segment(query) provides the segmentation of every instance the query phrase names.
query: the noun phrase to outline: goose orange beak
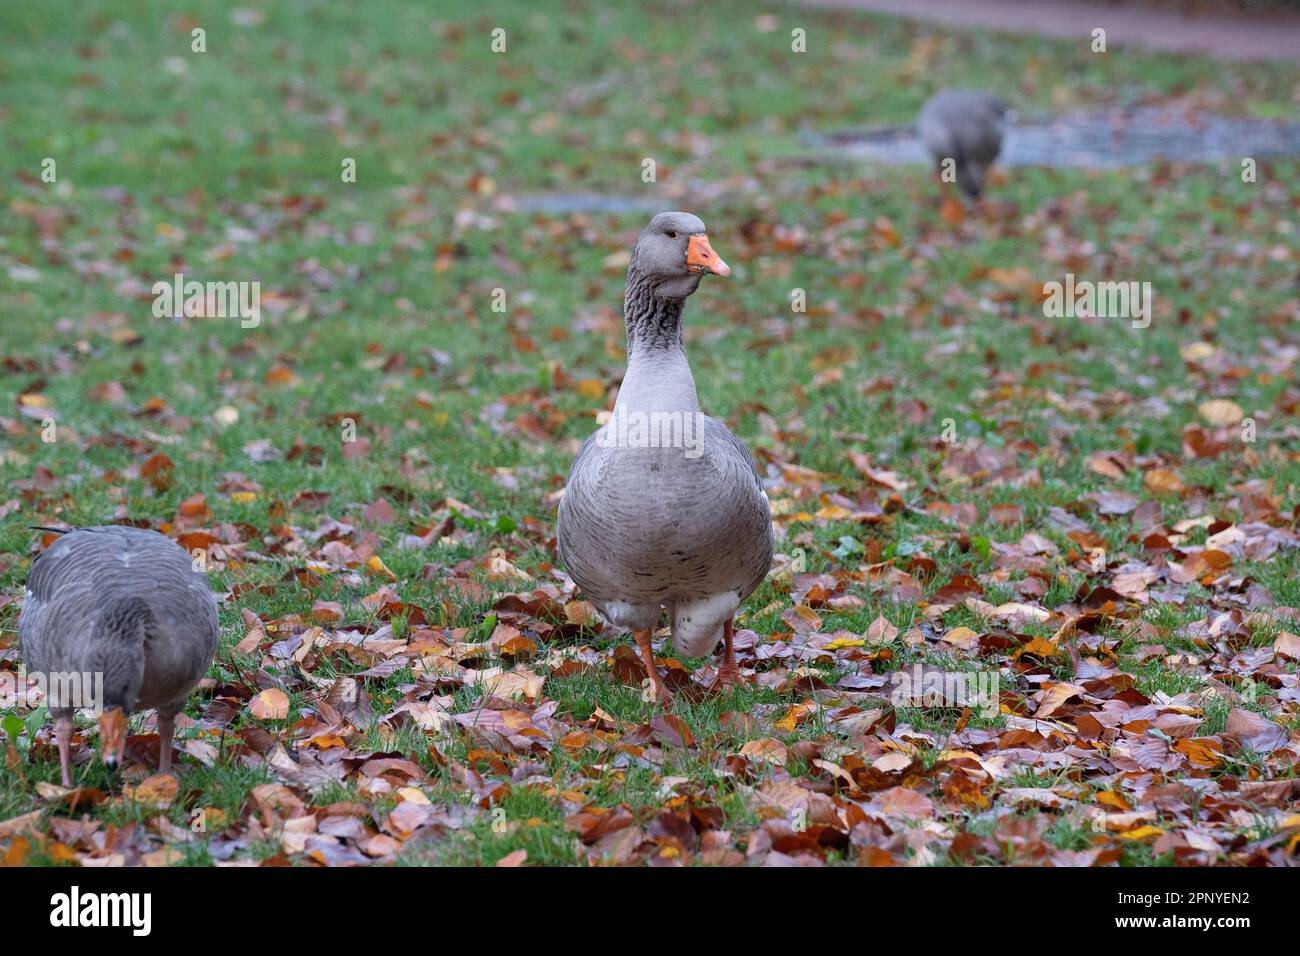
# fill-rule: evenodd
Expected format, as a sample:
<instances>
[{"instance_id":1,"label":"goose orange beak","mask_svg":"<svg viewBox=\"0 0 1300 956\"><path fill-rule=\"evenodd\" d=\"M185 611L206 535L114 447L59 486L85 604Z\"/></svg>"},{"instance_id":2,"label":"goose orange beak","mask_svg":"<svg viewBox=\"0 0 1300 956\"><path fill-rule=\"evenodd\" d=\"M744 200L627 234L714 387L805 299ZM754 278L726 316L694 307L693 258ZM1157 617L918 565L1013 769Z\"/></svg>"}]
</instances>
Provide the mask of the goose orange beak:
<instances>
[{"instance_id":1,"label":"goose orange beak","mask_svg":"<svg viewBox=\"0 0 1300 956\"><path fill-rule=\"evenodd\" d=\"M686 262L689 271L700 273L709 273L725 277L731 275L731 267L712 250L707 234L690 235L688 242Z\"/></svg>"},{"instance_id":2,"label":"goose orange beak","mask_svg":"<svg viewBox=\"0 0 1300 956\"><path fill-rule=\"evenodd\" d=\"M121 763L123 757L126 739L127 722L125 712L119 708L113 708L102 713L98 719L101 757L105 765L111 769Z\"/></svg>"}]
</instances>

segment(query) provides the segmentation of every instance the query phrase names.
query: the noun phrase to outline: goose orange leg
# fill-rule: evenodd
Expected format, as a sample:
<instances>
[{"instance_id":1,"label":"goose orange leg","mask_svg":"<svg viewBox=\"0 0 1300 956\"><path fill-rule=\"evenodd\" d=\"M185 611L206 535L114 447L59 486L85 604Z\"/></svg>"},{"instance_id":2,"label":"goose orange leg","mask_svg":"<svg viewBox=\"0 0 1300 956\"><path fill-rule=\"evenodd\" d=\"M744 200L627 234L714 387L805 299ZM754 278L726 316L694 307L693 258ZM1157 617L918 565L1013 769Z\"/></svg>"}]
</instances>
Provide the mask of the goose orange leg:
<instances>
[{"instance_id":1,"label":"goose orange leg","mask_svg":"<svg viewBox=\"0 0 1300 956\"><path fill-rule=\"evenodd\" d=\"M723 661L719 669L716 681L716 686L730 686L742 683L742 679L735 658L733 641L734 637L734 616L724 623L724 652Z\"/></svg>"},{"instance_id":2,"label":"goose orange leg","mask_svg":"<svg viewBox=\"0 0 1300 956\"><path fill-rule=\"evenodd\" d=\"M160 744L158 770L159 774L169 774L171 766L175 723L175 714L165 715L159 712L157 716L157 728Z\"/></svg>"},{"instance_id":3,"label":"goose orange leg","mask_svg":"<svg viewBox=\"0 0 1300 956\"><path fill-rule=\"evenodd\" d=\"M653 648L651 642L651 630L634 631L634 638L648 676L651 682L651 687L659 704L665 708L672 704L673 696L659 678Z\"/></svg>"},{"instance_id":4,"label":"goose orange leg","mask_svg":"<svg viewBox=\"0 0 1300 956\"><path fill-rule=\"evenodd\" d=\"M73 718L69 715L57 717L55 723L55 734L59 752L61 769L61 783L64 788L71 789L73 785L71 771L71 758L70 749L73 730Z\"/></svg>"}]
</instances>

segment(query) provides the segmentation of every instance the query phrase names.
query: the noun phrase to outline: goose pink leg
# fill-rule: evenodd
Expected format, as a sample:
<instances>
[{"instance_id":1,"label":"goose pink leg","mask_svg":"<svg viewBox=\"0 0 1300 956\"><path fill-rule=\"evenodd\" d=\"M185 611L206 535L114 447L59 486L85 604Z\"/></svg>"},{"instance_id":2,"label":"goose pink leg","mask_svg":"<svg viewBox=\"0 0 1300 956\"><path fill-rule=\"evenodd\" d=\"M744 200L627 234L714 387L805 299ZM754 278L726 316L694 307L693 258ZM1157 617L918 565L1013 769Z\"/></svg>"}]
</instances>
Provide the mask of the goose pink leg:
<instances>
[{"instance_id":1,"label":"goose pink leg","mask_svg":"<svg viewBox=\"0 0 1300 956\"><path fill-rule=\"evenodd\" d=\"M70 750L73 731L73 720L71 716L59 716L55 722L55 734L59 752L61 769L61 782L63 787L69 789L73 786L71 771L71 754Z\"/></svg>"},{"instance_id":2,"label":"goose pink leg","mask_svg":"<svg viewBox=\"0 0 1300 956\"><path fill-rule=\"evenodd\" d=\"M160 744L158 770L160 774L168 774L171 768L175 721L175 714L165 715L159 712L157 716L157 727Z\"/></svg>"},{"instance_id":3,"label":"goose pink leg","mask_svg":"<svg viewBox=\"0 0 1300 956\"><path fill-rule=\"evenodd\" d=\"M724 625L724 652L723 661L719 669L716 681L716 686L734 686L742 683L740 671L735 659L734 646L734 617L728 619Z\"/></svg>"},{"instance_id":4,"label":"goose pink leg","mask_svg":"<svg viewBox=\"0 0 1300 956\"><path fill-rule=\"evenodd\" d=\"M673 695L662 682L658 674L654 653L651 641L651 634L649 630L634 632L634 638L656 698L660 706L667 708L673 702Z\"/></svg>"}]
</instances>

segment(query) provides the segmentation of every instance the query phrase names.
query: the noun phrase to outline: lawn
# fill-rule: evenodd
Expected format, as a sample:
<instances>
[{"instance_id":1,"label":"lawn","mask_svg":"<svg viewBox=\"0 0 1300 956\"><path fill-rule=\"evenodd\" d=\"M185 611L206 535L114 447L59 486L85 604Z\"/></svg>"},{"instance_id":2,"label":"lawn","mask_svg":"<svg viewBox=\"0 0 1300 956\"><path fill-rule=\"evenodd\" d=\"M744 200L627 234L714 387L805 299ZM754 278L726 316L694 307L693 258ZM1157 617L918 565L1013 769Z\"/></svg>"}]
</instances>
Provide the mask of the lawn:
<instances>
[{"instance_id":1,"label":"lawn","mask_svg":"<svg viewBox=\"0 0 1300 956\"><path fill-rule=\"evenodd\" d=\"M1210 112L1266 117L1294 114L1295 66L1091 51L1086 44L947 31L880 17L739 2L414 4L54 2L0 8L0 479L0 713L8 762L0 778L0 854L7 863L644 864L1294 865L1300 834L1300 534L1300 306L1296 285L1297 160L1259 161L1256 182L1243 182L1238 162L1109 170L1010 168L969 208L945 200L927 168L870 166L808 151L799 134L907 122L940 85L983 85L1036 112L1177 100ZM734 275L706 281L688 305L684 332L702 403L754 450L773 507L777 564L738 622L748 686L714 694L709 660L660 659L679 702L669 713L644 700L631 641L603 627L556 563L554 517L570 459L615 395L625 362L620 302L628 251L649 216L642 208L695 211ZM13 704L22 586L46 525L150 525L200 552L221 601L221 652L180 722L176 778L155 778L152 714L135 716L126 769L114 780L94 758L95 721L78 721L76 791L61 790L51 727ZM152 286L179 273L197 280L260 282L261 320L154 317ZM1152 322L1044 315L1042 287L1066 277L1152 283ZM998 679L993 705L898 697L896 673ZM628 212L561 211L574 194L619 197Z\"/></svg>"}]
</instances>

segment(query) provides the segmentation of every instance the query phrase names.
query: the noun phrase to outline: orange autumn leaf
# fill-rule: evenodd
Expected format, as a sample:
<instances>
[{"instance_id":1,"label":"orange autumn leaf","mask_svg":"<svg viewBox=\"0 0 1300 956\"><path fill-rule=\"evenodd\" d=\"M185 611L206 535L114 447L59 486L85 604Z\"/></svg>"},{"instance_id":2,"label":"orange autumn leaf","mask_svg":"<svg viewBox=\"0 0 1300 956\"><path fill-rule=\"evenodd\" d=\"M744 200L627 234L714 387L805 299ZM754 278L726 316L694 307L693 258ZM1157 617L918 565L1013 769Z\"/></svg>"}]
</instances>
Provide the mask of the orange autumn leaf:
<instances>
[{"instance_id":1,"label":"orange autumn leaf","mask_svg":"<svg viewBox=\"0 0 1300 956\"><path fill-rule=\"evenodd\" d=\"M288 695L282 690L275 688L270 688L261 692L249 702L249 711L256 718L262 720L282 720L288 717L290 702Z\"/></svg>"},{"instance_id":2,"label":"orange autumn leaf","mask_svg":"<svg viewBox=\"0 0 1300 956\"><path fill-rule=\"evenodd\" d=\"M1155 493L1166 493L1177 494L1182 492L1185 487L1183 481L1174 471L1158 468L1146 472L1144 476L1144 484L1147 489Z\"/></svg>"},{"instance_id":3,"label":"orange autumn leaf","mask_svg":"<svg viewBox=\"0 0 1300 956\"><path fill-rule=\"evenodd\" d=\"M158 491L165 491L173 485L175 465L164 453L158 453L147 460L140 468L140 476Z\"/></svg>"},{"instance_id":4,"label":"orange autumn leaf","mask_svg":"<svg viewBox=\"0 0 1300 956\"><path fill-rule=\"evenodd\" d=\"M774 722L774 725L782 729L793 732L798 724L810 717L815 711L815 705L808 703L794 705L782 718Z\"/></svg>"},{"instance_id":5,"label":"orange autumn leaf","mask_svg":"<svg viewBox=\"0 0 1300 956\"><path fill-rule=\"evenodd\" d=\"M965 218L965 208L959 200L949 197L941 203L939 215L942 220L950 225L961 225Z\"/></svg>"},{"instance_id":6,"label":"orange autumn leaf","mask_svg":"<svg viewBox=\"0 0 1300 956\"><path fill-rule=\"evenodd\" d=\"M1121 812L1125 812L1131 810L1132 806L1126 798L1120 793L1113 791L1101 791L1096 796L1096 800L1099 804L1113 808Z\"/></svg>"},{"instance_id":7,"label":"orange autumn leaf","mask_svg":"<svg viewBox=\"0 0 1300 956\"><path fill-rule=\"evenodd\" d=\"M1209 768L1218 767L1223 761L1223 753L1216 742L1207 738L1183 738L1176 741L1173 746L1174 750L1185 755L1190 762L1198 766Z\"/></svg>"}]
</instances>

